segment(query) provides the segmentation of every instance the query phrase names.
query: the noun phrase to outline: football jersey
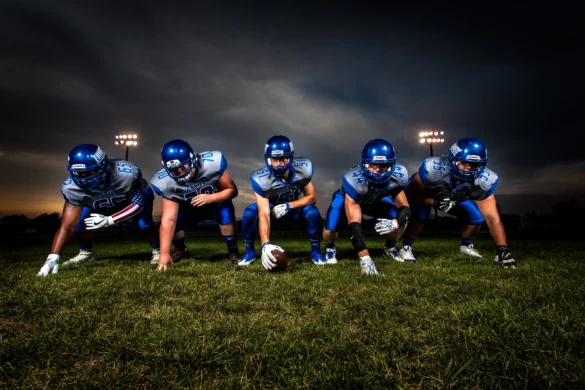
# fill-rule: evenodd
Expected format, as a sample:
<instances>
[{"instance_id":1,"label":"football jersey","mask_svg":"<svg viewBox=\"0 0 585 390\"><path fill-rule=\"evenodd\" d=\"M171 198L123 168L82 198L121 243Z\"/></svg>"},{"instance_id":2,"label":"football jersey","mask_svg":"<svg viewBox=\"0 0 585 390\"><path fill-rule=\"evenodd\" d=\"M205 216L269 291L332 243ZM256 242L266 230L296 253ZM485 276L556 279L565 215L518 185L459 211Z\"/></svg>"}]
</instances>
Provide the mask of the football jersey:
<instances>
[{"instance_id":1,"label":"football jersey","mask_svg":"<svg viewBox=\"0 0 585 390\"><path fill-rule=\"evenodd\" d=\"M61 192L66 202L79 206L87 207L95 210L103 214L109 214L108 210L117 210L127 206L131 203L134 203L132 197L136 189L143 189L149 186L143 177L139 167L133 163L123 160L113 159L108 162L111 174L109 178L110 181L105 189L84 189L77 186L69 176L62 186Z\"/></svg>"},{"instance_id":2,"label":"football jersey","mask_svg":"<svg viewBox=\"0 0 585 390\"><path fill-rule=\"evenodd\" d=\"M160 196L180 204L180 206L189 205L192 198L200 194L212 194L218 192L218 183L221 177L227 168L227 162L221 151L209 151L196 154L198 163L196 174L186 183L180 183L170 177L164 168L154 174L150 181L153 190Z\"/></svg>"},{"instance_id":3,"label":"football jersey","mask_svg":"<svg viewBox=\"0 0 585 390\"><path fill-rule=\"evenodd\" d=\"M307 158L299 157L294 159L292 177L288 182L283 182L270 171L267 167L263 169L254 172L250 175L250 179L254 192L265 198L269 199L270 204L276 205L298 200L304 187L311 181L314 172L313 163Z\"/></svg>"},{"instance_id":4,"label":"football jersey","mask_svg":"<svg viewBox=\"0 0 585 390\"><path fill-rule=\"evenodd\" d=\"M448 156L439 156L441 157L426 158L423 162L418 172L421 180L425 187L423 195L434 198L440 194L451 196L454 194L462 194L463 198L459 201L468 200L484 200L495 192L500 177L493 171L486 167L480 177L471 182L464 182L457 186L451 182L450 167Z\"/></svg>"},{"instance_id":5,"label":"football jersey","mask_svg":"<svg viewBox=\"0 0 585 390\"><path fill-rule=\"evenodd\" d=\"M358 204L371 204L379 202L383 198L389 196L393 196L399 193L407 183L408 177L407 169L402 164L395 164L394 171L390 179L385 186L381 187L367 180L361 171L360 166L356 166L348 170L344 175L341 189L342 193L347 194Z\"/></svg>"}]
</instances>

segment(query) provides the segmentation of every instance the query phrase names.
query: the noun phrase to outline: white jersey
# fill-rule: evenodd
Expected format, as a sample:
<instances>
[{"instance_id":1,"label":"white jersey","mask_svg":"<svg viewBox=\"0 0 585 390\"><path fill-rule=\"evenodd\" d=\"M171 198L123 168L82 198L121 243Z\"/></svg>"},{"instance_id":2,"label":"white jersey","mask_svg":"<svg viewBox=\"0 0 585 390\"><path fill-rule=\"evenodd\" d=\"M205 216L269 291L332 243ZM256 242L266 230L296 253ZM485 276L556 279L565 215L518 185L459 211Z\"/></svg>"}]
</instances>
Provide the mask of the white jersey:
<instances>
[{"instance_id":1,"label":"white jersey","mask_svg":"<svg viewBox=\"0 0 585 390\"><path fill-rule=\"evenodd\" d=\"M277 177L267 168L256 171L250 175L250 179L253 190L262 197L269 199L270 204L276 205L298 200L304 187L311 181L314 172L313 163L307 158L299 157L294 159L292 177L288 182L283 182Z\"/></svg>"},{"instance_id":2,"label":"white jersey","mask_svg":"<svg viewBox=\"0 0 585 390\"><path fill-rule=\"evenodd\" d=\"M402 164L395 164L394 171L389 181L382 186L377 185L368 181L361 171L360 166L356 166L348 170L343 177L343 183L341 188L341 192L349 195L357 204L371 204L379 202L383 198L389 196L394 196L404 189L408 179L407 169Z\"/></svg>"},{"instance_id":3,"label":"white jersey","mask_svg":"<svg viewBox=\"0 0 585 390\"><path fill-rule=\"evenodd\" d=\"M148 187L148 183L142 177L142 173L139 167L133 163L123 160L117 160L115 159L108 162L111 174L107 176L108 184L104 189L84 189L77 186L69 176L62 186L61 191L66 202L77 206L88 207L102 214L109 215L109 210L120 209L127 206L131 203L135 203L143 206L142 196L135 196L137 192L141 192L142 189ZM141 199L136 202L136 198Z\"/></svg>"},{"instance_id":4,"label":"white jersey","mask_svg":"<svg viewBox=\"0 0 585 390\"><path fill-rule=\"evenodd\" d=\"M162 169L151 177L150 183L153 189L159 196L173 201L177 203L181 206L190 205L190 200L194 197L200 194L210 194L218 192L218 183L221 177L227 168L227 162L221 151L209 151L197 154L198 165L196 174L186 183L179 183L168 175L165 169Z\"/></svg>"},{"instance_id":5,"label":"white jersey","mask_svg":"<svg viewBox=\"0 0 585 390\"><path fill-rule=\"evenodd\" d=\"M426 158L419 169L419 176L425 187L424 192L425 196L435 198L440 194L450 196L456 194L468 200L481 200L485 199L494 193L499 181L499 176L493 171L486 167L480 177L471 182L464 182L457 186L452 182L449 163L448 156Z\"/></svg>"}]
</instances>

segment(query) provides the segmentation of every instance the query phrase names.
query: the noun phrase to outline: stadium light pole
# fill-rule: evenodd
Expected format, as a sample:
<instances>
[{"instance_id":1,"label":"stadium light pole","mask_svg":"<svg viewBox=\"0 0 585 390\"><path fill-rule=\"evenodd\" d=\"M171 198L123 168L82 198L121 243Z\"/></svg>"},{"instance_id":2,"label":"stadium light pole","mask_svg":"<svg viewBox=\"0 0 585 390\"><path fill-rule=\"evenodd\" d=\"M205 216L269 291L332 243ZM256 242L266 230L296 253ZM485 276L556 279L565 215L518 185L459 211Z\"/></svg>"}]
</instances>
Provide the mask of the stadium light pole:
<instances>
[{"instance_id":1,"label":"stadium light pole","mask_svg":"<svg viewBox=\"0 0 585 390\"><path fill-rule=\"evenodd\" d=\"M116 145L120 145L126 148L125 156L125 160L128 161L129 153L129 148L133 146L137 146L138 142L137 141L138 137L137 134L131 134L125 133L127 134L119 134L115 136L116 141L115 142Z\"/></svg>"},{"instance_id":2,"label":"stadium light pole","mask_svg":"<svg viewBox=\"0 0 585 390\"><path fill-rule=\"evenodd\" d=\"M429 145L430 153L430 157L434 157L433 150L433 144L440 143L444 143L444 131L427 130L429 131L421 131L419 134L419 140L420 144L425 144L425 143ZM434 211L436 223L436 230L437 234L439 233L438 212L435 207Z\"/></svg>"}]
</instances>

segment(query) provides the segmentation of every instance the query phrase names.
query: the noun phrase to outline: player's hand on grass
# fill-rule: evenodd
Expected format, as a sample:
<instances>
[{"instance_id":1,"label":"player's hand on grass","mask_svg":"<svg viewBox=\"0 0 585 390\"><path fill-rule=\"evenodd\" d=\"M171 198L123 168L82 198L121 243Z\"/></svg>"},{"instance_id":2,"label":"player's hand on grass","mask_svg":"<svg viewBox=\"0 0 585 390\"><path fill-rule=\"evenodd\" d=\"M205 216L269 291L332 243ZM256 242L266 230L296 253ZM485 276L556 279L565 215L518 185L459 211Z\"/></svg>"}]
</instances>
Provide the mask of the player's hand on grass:
<instances>
[{"instance_id":1,"label":"player's hand on grass","mask_svg":"<svg viewBox=\"0 0 585 390\"><path fill-rule=\"evenodd\" d=\"M169 269L173 267L174 267L174 263L172 257L170 253L163 253L161 252L157 267L157 271L166 271L168 267Z\"/></svg>"},{"instance_id":2,"label":"player's hand on grass","mask_svg":"<svg viewBox=\"0 0 585 390\"><path fill-rule=\"evenodd\" d=\"M511 254L507 246L498 246L497 249L497 254L495 258L495 262L500 266L504 268L515 268L516 263Z\"/></svg>"},{"instance_id":3,"label":"player's hand on grass","mask_svg":"<svg viewBox=\"0 0 585 390\"><path fill-rule=\"evenodd\" d=\"M46 262L44 264L41 268L37 275L40 276L46 276L50 273L53 274L57 274L58 272L60 257L60 255L54 254L50 254L47 258Z\"/></svg>"}]
</instances>

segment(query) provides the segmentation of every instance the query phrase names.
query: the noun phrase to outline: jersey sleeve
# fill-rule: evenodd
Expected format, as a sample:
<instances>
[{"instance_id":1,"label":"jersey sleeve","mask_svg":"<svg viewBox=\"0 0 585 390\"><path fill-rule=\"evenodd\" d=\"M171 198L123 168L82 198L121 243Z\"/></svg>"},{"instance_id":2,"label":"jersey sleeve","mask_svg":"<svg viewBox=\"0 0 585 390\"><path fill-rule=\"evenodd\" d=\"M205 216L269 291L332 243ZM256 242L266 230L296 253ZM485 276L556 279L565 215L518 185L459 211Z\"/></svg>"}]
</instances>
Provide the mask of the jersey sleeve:
<instances>
[{"instance_id":1,"label":"jersey sleeve","mask_svg":"<svg viewBox=\"0 0 585 390\"><path fill-rule=\"evenodd\" d=\"M429 181L429 172L427 166L427 159L425 159L419 168L419 170L418 171L421 182L425 185L427 185Z\"/></svg>"},{"instance_id":2,"label":"jersey sleeve","mask_svg":"<svg viewBox=\"0 0 585 390\"><path fill-rule=\"evenodd\" d=\"M403 188L405 187L408 180L408 172L405 166L404 166L400 164L396 164L394 171L392 176L398 185L398 187Z\"/></svg>"},{"instance_id":3,"label":"jersey sleeve","mask_svg":"<svg viewBox=\"0 0 585 390\"><path fill-rule=\"evenodd\" d=\"M253 191L257 194L263 197L265 197L265 192L261 185L257 180L258 178L257 172L255 172L250 175L250 179Z\"/></svg>"}]
</instances>

